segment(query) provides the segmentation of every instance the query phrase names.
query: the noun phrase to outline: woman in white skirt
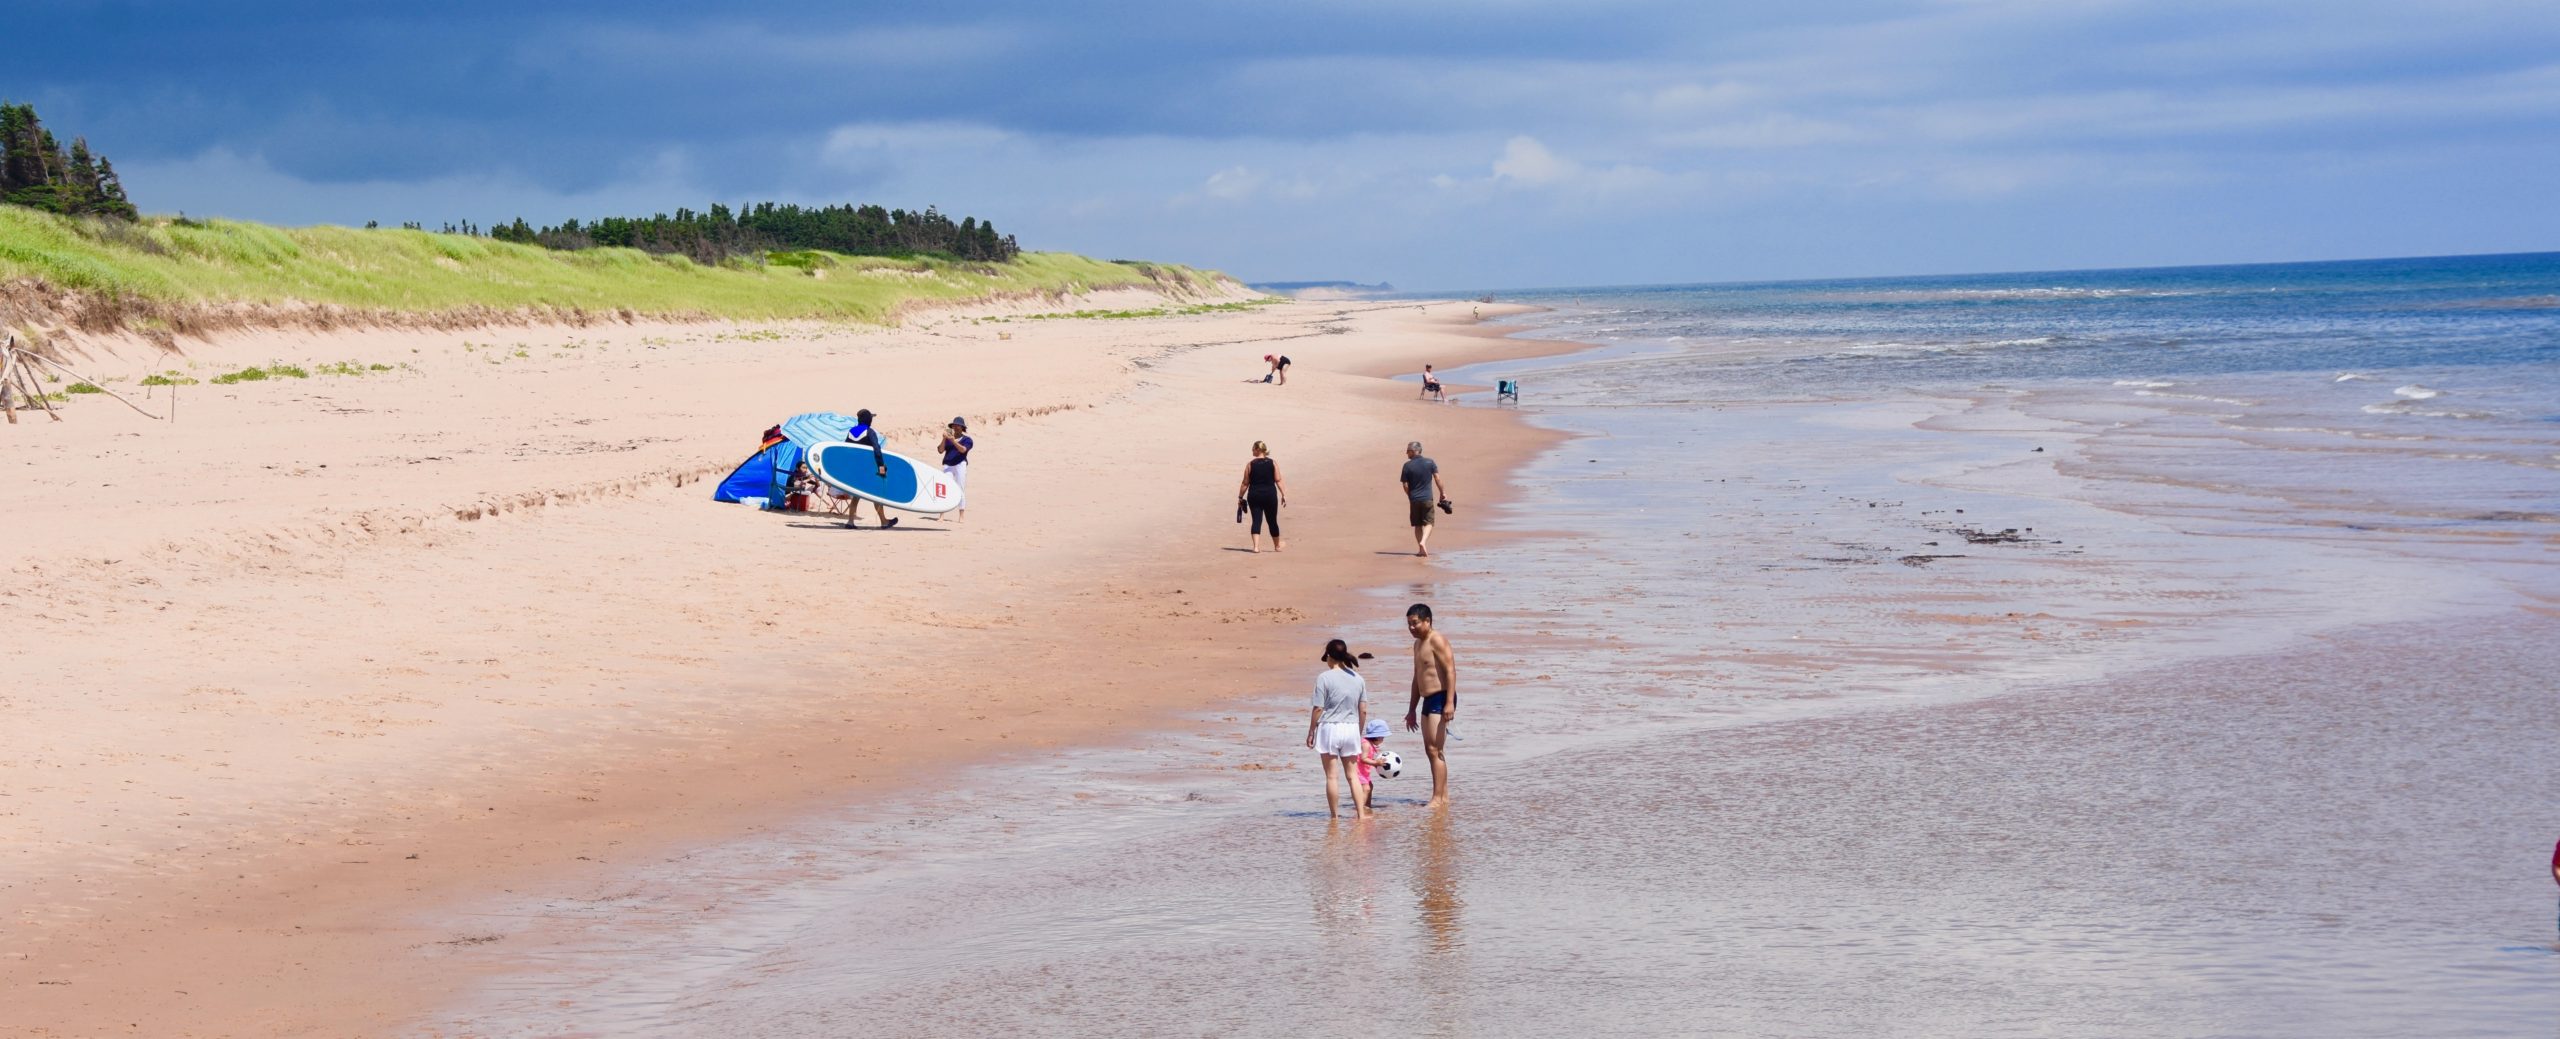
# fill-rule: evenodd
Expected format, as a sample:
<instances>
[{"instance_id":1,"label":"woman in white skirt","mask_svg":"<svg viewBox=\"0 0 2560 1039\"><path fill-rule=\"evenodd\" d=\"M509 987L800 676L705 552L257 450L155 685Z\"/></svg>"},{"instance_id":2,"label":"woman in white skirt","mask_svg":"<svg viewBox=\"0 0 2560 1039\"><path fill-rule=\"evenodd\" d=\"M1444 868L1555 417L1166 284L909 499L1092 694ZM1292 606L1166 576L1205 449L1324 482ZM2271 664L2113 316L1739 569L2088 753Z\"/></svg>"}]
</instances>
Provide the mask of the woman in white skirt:
<instances>
[{"instance_id":1,"label":"woman in white skirt","mask_svg":"<svg viewBox=\"0 0 2560 1039\"><path fill-rule=\"evenodd\" d=\"M950 479L959 496L959 503L953 512L954 520L965 520L966 492L965 486L968 455L975 444L968 435L965 417L956 417L948 423L946 433L940 444L942 470Z\"/></svg>"},{"instance_id":2,"label":"woman in white skirt","mask_svg":"<svg viewBox=\"0 0 2560 1039\"><path fill-rule=\"evenodd\" d=\"M1323 767L1329 818L1338 819L1343 786L1348 784L1357 817L1364 819L1370 817L1365 788L1356 767L1364 745L1362 733L1365 722L1365 681L1357 672L1357 660L1342 639L1328 641L1322 657L1328 668L1315 681L1306 745L1319 753Z\"/></svg>"}]
</instances>

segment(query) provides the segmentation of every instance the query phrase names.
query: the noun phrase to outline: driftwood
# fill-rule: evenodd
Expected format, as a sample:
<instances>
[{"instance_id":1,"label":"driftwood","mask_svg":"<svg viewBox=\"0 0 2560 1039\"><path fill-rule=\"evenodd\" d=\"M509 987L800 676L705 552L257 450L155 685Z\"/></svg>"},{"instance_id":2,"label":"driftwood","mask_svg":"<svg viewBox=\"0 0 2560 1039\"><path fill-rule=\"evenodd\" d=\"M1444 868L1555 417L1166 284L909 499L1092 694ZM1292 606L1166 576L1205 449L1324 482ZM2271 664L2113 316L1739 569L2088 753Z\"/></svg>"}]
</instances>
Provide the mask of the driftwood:
<instances>
[{"instance_id":1,"label":"driftwood","mask_svg":"<svg viewBox=\"0 0 2560 1039\"><path fill-rule=\"evenodd\" d=\"M12 375L23 388L20 393L40 403L55 421L61 421L61 417L36 381L34 374L38 365L46 366L78 383L93 387L146 417L157 420L163 418L142 408L94 380L88 378L51 359L19 346L13 333L0 340L0 355L5 355L5 361L0 361L0 410L5 410L10 424L17 423L16 408L8 406L6 388ZM174 415L174 391L172 409Z\"/></svg>"},{"instance_id":2,"label":"driftwood","mask_svg":"<svg viewBox=\"0 0 2560 1039\"><path fill-rule=\"evenodd\" d=\"M6 404L5 398L10 391L41 406L54 421L61 421L61 416L54 409L35 378L33 361L37 358L32 352L19 346L15 335L11 334L0 339L0 380L0 404ZM6 412L10 424L16 424L18 411L24 404L7 404Z\"/></svg>"}]
</instances>

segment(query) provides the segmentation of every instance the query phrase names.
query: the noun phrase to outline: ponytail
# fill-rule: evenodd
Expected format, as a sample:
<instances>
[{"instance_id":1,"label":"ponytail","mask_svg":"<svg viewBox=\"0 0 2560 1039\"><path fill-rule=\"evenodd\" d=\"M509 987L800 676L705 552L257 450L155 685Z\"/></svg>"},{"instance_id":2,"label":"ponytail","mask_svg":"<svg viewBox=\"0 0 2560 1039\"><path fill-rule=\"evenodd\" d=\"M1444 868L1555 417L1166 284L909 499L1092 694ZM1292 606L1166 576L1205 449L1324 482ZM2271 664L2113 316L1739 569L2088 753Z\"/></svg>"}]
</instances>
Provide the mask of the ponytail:
<instances>
[{"instance_id":1,"label":"ponytail","mask_svg":"<svg viewBox=\"0 0 2560 1039\"><path fill-rule=\"evenodd\" d=\"M1343 639L1333 639L1326 644L1322 658L1325 662L1355 673L1358 671L1358 662L1356 657L1348 648Z\"/></svg>"}]
</instances>

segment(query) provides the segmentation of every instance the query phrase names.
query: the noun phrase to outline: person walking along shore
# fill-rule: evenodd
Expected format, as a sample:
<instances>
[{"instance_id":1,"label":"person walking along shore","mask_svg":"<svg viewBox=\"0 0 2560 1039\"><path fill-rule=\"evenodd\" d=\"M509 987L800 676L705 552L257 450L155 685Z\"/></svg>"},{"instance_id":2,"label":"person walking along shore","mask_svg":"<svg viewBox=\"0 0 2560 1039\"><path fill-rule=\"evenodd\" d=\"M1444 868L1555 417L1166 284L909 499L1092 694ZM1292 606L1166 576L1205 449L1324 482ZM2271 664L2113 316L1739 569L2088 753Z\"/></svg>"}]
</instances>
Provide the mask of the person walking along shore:
<instances>
[{"instance_id":1,"label":"person walking along shore","mask_svg":"<svg viewBox=\"0 0 2560 1039\"><path fill-rule=\"evenodd\" d=\"M1367 787L1357 768L1365 745L1363 734L1366 721L1365 681L1358 673L1357 660L1342 639L1329 640L1321 656L1328 668L1315 681L1305 745L1319 753L1324 775L1328 816L1339 819L1343 785L1348 785L1357 817L1365 819L1371 816Z\"/></svg>"},{"instance_id":2,"label":"person walking along shore","mask_svg":"<svg viewBox=\"0 0 2560 1039\"><path fill-rule=\"evenodd\" d=\"M1279 520L1280 509L1287 504L1285 485L1264 441L1255 441L1251 449L1252 454L1239 486L1239 500L1251 517L1249 550L1259 553L1262 530L1268 522L1274 552L1284 551Z\"/></svg>"},{"instance_id":3,"label":"person walking along shore","mask_svg":"<svg viewBox=\"0 0 2560 1039\"><path fill-rule=\"evenodd\" d=\"M1405 719L1407 731L1419 730L1432 777L1432 792L1425 807L1435 807L1447 804L1449 771L1443 751L1457 707L1454 653L1447 639L1436 630L1431 609L1427 604L1417 603L1409 608L1405 617L1409 632L1415 639L1413 670L1408 709Z\"/></svg>"},{"instance_id":4,"label":"person walking along shore","mask_svg":"<svg viewBox=\"0 0 2560 1039\"><path fill-rule=\"evenodd\" d=\"M1406 458L1400 472L1400 482L1408 497L1408 516L1412 529L1418 557L1428 557L1427 543L1435 518L1433 514L1435 504L1446 510L1447 496L1436 461L1424 456L1422 442L1414 440L1407 445Z\"/></svg>"}]
</instances>

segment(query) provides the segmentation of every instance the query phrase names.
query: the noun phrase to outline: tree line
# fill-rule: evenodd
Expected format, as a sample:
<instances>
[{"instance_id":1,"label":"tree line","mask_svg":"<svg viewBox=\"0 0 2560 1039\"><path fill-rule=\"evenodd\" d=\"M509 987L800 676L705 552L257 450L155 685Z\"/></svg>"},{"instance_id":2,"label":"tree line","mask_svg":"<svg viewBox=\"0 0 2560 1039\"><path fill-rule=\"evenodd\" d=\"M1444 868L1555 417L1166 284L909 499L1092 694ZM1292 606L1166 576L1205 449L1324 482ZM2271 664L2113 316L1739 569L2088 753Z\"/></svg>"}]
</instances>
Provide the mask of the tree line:
<instances>
[{"instance_id":1,"label":"tree line","mask_svg":"<svg viewBox=\"0 0 2560 1039\"><path fill-rule=\"evenodd\" d=\"M32 105L0 103L0 202L69 215L93 215L133 220L139 213L126 196L117 174L105 156L92 154L84 138L74 137L67 149L42 124Z\"/></svg>"},{"instance_id":2,"label":"tree line","mask_svg":"<svg viewBox=\"0 0 2560 1039\"><path fill-rule=\"evenodd\" d=\"M858 255L944 254L963 260L996 262L1013 259L1021 251L1013 236L1000 234L990 222L967 216L957 222L932 207L919 211L850 204L815 207L765 202L735 209L716 203L702 213L685 208L644 218L608 217L583 223L573 218L555 226L535 227L521 218L486 229L488 237L564 250L624 246L654 253L682 254L707 265L738 256L761 256L768 251L811 249ZM480 229L466 221L459 233L479 233Z\"/></svg>"}]
</instances>

